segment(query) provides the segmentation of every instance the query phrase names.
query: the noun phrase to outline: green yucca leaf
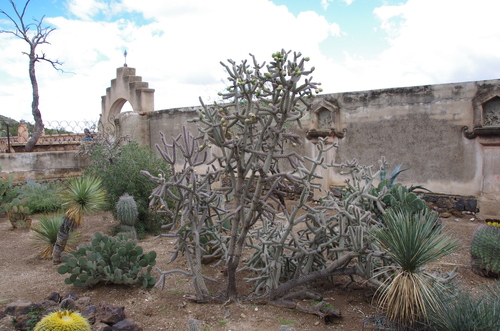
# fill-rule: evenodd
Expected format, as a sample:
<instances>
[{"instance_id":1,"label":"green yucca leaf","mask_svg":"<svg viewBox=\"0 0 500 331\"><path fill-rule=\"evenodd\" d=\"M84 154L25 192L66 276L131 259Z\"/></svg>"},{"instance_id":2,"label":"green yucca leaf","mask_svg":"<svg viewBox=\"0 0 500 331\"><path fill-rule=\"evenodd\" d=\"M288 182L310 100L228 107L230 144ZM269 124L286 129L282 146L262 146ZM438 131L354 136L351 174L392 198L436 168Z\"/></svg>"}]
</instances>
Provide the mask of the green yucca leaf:
<instances>
[{"instance_id":1,"label":"green yucca leaf","mask_svg":"<svg viewBox=\"0 0 500 331\"><path fill-rule=\"evenodd\" d=\"M389 209L384 217L384 227L373 232L374 237L386 251L389 256L400 265L403 270L414 272L426 264L438 260L442 257L454 252L458 250L458 241L450 239L447 235L442 232L442 227L437 225L438 214L428 210L425 210L417 214L413 214L409 211L403 208Z\"/></svg>"},{"instance_id":2,"label":"green yucca leaf","mask_svg":"<svg viewBox=\"0 0 500 331\"><path fill-rule=\"evenodd\" d=\"M437 215L428 209L416 214L407 208L395 208L389 210L384 217L383 227L372 232L375 238L386 252L398 265L392 275L379 290L381 290L380 304L385 310L388 319L406 325L410 325L421 319L426 319L428 315L427 303L431 303L431 307L435 306L439 295L430 279L421 272L423 266L457 250L458 242L451 239L442 233L442 227L437 225Z\"/></svg>"},{"instance_id":3,"label":"green yucca leaf","mask_svg":"<svg viewBox=\"0 0 500 331\"><path fill-rule=\"evenodd\" d=\"M99 210L105 204L106 194L101 184L101 180L95 177L85 176L83 177L79 177L71 180L68 186L61 194L61 198L63 202L63 207L67 208L66 217L73 220L77 226L80 225L83 215L87 213Z\"/></svg>"},{"instance_id":4,"label":"green yucca leaf","mask_svg":"<svg viewBox=\"0 0 500 331\"><path fill-rule=\"evenodd\" d=\"M54 245L57 239L57 235L60 227L63 221L62 215L44 215L39 217L39 222L30 228L35 232L35 236L33 238L35 241L34 246L41 250L37 257L47 259L52 257L53 244ZM68 242L65 251L71 251L75 246L79 239L79 235L75 232L70 232Z\"/></svg>"}]
</instances>

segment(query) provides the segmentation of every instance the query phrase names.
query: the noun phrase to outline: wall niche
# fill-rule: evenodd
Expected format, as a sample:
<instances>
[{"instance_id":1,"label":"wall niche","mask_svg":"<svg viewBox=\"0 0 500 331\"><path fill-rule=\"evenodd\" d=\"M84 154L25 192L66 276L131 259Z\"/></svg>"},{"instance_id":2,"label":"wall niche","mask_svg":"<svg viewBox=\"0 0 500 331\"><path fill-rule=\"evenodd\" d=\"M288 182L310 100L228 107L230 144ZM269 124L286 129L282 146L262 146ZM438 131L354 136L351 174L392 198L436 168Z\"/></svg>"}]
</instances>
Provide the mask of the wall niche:
<instances>
[{"instance_id":1,"label":"wall niche","mask_svg":"<svg viewBox=\"0 0 500 331\"><path fill-rule=\"evenodd\" d=\"M320 99L312 105L310 113L312 117L311 120L311 125L310 129L306 131L306 138L314 142L318 142L318 138L336 137L341 139L345 137L346 129L341 129L341 125L340 108L335 104L324 99Z\"/></svg>"}]
</instances>

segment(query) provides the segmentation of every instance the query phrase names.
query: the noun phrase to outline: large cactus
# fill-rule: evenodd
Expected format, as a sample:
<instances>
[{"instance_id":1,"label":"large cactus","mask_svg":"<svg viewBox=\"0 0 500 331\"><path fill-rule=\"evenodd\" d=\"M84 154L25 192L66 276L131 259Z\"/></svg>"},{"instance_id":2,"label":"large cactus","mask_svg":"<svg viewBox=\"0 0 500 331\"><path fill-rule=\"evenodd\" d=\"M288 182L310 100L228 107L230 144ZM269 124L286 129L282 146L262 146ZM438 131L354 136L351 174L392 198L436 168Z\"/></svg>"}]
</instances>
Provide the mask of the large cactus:
<instances>
[{"instance_id":1,"label":"large cactus","mask_svg":"<svg viewBox=\"0 0 500 331\"><path fill-rule=\"evenodd\" d=\"M478 228L473 237L471 245L471 256L472 270L479 275L489 277L500 277L500 227L492 225L485 225Z\"/></svg>"},{"instance_id":2,"label":"large cactus","mask_svg":"<svg viewBox=\"0 0 500 331\"><path fill-rule=\"evenodd\" d=\"M136 221L138 217L138 212L137 205L133 197L126 193L119 198L117 205L117 217L120 222L121 226L120 233L124 233L128 235L132 239L136 239L137 235L136 230L134 226Z\"/></svg>"}]
</instances>

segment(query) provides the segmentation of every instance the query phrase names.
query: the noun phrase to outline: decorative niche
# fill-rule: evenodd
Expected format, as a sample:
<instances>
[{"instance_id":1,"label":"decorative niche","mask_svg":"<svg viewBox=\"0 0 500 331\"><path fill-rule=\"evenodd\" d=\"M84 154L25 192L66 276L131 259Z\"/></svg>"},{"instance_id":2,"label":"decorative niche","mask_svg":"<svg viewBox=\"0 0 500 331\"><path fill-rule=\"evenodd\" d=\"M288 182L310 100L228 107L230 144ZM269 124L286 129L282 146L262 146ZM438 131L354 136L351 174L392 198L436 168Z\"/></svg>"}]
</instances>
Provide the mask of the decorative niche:
<instances>
[{"instance_id":1,"label":"decorative niche","mask_svg":"<svg viewBox=\"0 0 500 331\"><path fill-rule=\"evenodd\" d=\"M467 126L463 126L462 130L466 138L470 139L474 139L479 136L491 137L493 136L500 137L500 87L496 86L489 91L476 96L473 100L474 122L472 131L471 132Z\"/></svg>"},{"instance_id":2,"label":"decorative niche","mask_svg":"<svg viewBox=\"0 0 500 331\"><path fill-rule=\"evenodd\" d=\"M310 140L317 141L318 138L332 137L332 138L336 137L340 139L344 138L346 133L346 129L341 129L340 124L340 110L338 106L324 99L321 99L317 102L313 104L310 112L312 117L311 120L311 128L306 131L306 138Z\"/></svg>"}]
</instances>

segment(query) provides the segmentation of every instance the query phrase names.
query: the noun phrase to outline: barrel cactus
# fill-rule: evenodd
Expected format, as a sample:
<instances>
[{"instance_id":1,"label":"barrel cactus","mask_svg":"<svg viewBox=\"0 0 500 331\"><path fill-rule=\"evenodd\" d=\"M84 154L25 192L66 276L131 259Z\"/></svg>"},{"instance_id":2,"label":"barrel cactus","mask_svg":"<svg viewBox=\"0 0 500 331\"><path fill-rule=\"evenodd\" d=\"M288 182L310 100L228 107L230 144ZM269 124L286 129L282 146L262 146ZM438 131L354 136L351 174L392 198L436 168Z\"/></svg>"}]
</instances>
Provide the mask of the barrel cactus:
<instances>
[{"instance_id":1,"label":"barrel cactus","mask_svg":"<svg viewBox=\"0 0 500 331\"><path fill-rule=\"evenodd\" d=\"M137 205L133 197L126 193L120 197L117 203L117 217L121 224L120 233L126 233L130 239L137 239L137 234L134 225L138 217L138 212Z\"/></svg>"},{"instance_id":2,"label":"barrel cactus","mask_svg":"<svg viewBox=\"0 0 500 331\"><path fill-rule=\"evenodd\" d=\"M87 320L78 313L70 311L56 311L46 316L41 320L37 324L33 330L36 331L52 331L56 330L61 331L92 331L91 327Z\"/></svg>"},{"instance_id":3,"label":"barrel cactus","mask_svg":"<svg viewBox=\"0 0 500 331\"><path fill-rule=\"evenodd\" d=\"M473 237L471 245L472 269L474 272L482 276L489 277L500 277L500 222L492 221L478 228Z\"/></svg>"}]
</instances>

